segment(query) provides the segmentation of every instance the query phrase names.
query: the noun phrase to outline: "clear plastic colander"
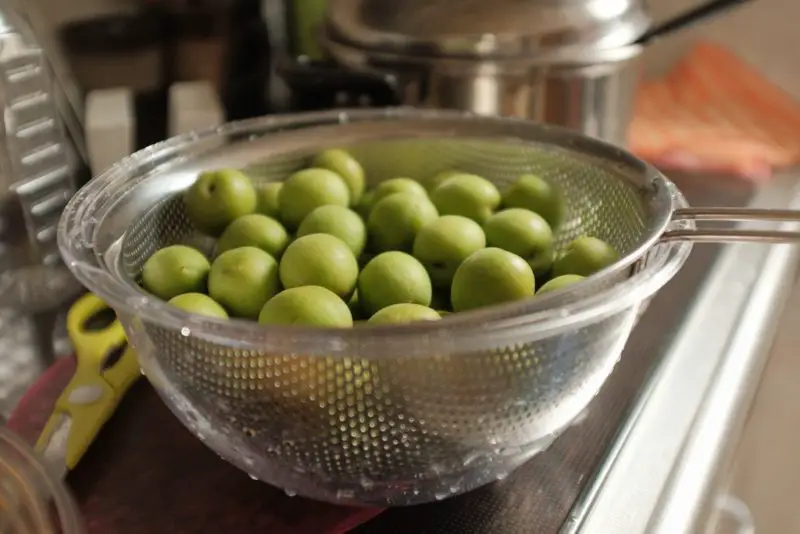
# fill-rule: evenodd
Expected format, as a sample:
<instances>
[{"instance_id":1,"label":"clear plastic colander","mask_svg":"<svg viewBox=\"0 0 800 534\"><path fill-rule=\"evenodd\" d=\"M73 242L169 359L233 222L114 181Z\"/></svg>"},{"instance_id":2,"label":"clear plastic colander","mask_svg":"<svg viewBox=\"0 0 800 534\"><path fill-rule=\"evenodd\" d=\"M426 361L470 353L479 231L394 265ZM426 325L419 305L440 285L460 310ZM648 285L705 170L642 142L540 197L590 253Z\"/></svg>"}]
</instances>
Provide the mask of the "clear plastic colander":
<instances>
[{"instance_id":1,"label":"clear plastic colander","mask_svg":"<svg viewBox=\"0 0 800 534\"><path fill-rule=\"evenodd\" d=\"M442 499L503 477L552 441L589 404L616 363L643 303L678 271L690 252L690 243L658 241L664 231L687 229L692 223L671 221L673 210L686 207L682 196L659 172L620 149L561 130L515 120L471 116L458 113L401 109L318 113L254 119L166 141L127 158L85 186L68 204L59 228L59 241L66 263L78 278L116 310L151 382L179 419L208 446L250 475L300 495L345 504L402 505ZM143 263L157 248L181 242L210 252L214 242L196 234L187 221L180 196L202 170L226 167L242 168L257 181L283 180L321 148L346 147L364 165L370 184L400 175L423 180L450 167L476 173L504 187L522 173L535 173L558 186L565 194L568 214L556 238L560 248L581 234L592 234L613 244L624 256L619 263L565 292L448 317L440 321L388 327L362 326L351 329L312 329L305 327L267 327L239 320L226 321L190 315L145 293L136 283Z\"/></svg>"}]
</instances>

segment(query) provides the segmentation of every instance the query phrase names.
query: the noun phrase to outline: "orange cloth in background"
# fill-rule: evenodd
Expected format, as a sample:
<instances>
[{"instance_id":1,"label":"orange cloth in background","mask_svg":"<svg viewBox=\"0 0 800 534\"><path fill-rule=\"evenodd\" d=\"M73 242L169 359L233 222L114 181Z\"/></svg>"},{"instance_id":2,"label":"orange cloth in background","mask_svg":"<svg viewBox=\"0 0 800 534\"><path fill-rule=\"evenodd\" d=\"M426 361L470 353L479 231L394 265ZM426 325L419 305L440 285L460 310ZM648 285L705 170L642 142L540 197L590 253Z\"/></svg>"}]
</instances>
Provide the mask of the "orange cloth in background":
<instances>
[{"instance_id":1,"label":"orange cloth in background","mask_svg":"<svg viewBox=\"0 0 800 534\"><path fill-rule=\"evenodd\" d=\"M644 159L664 168L727 173L755 181L768 180L774 168L788 167L800 162L800 104L789 95L769 82L757 70L722 47L701 41L661 80L642 82L637 95L634 118L628 136L630 149Z\"/></svg>"}]
</instances>

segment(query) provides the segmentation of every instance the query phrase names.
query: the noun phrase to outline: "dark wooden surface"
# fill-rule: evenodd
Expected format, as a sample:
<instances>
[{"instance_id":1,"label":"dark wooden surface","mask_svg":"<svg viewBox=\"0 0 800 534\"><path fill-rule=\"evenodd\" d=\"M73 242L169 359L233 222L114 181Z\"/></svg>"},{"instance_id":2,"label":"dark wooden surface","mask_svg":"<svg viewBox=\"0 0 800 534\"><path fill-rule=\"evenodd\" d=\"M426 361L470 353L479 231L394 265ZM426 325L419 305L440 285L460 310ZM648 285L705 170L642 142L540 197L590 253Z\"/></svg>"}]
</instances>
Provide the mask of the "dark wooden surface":
<instances>
[{"instance_id":1,"label":"dark wooden surface","mask_svg":"<svg viewBox=\"0 0 800 534\"><path fill-rule=\"evenodd\" d=\"M161 402L152 388L144 379L134 386L74 472L69 474L68 481L78 501L90 534L239 534L250 533L289 534L336 534L345 532L378 514L378 510L345 508L285 495L281 490L251 479L244 473L221 459L186 430ZM33 444L49 415L55 400L73 373L74 361L67 359L58 362L31 388L9 420L9 426Z\"/></svg>"}]
</instances>

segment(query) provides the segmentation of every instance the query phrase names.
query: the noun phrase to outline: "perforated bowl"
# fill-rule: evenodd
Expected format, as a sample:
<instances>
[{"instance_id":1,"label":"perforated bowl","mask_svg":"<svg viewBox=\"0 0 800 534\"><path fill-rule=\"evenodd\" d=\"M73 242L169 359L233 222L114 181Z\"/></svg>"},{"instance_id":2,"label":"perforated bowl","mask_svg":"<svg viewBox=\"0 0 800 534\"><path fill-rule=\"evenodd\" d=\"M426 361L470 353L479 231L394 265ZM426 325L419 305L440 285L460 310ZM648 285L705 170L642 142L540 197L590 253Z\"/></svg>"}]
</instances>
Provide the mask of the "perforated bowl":
<instances>
[{"instance_id":1,"label":"perforated bowl","mask_svg":"<svg viewBox=\"0 0 800 534\"><path fill-rule=\"evenodd\" d=\"M681 243L656 244L671 211L686 204L668 181L654 169L617 148L561 130L514 120L470 116L459 113L402 109L319 113L256 119L166 141L131 156L85 186L67 206L59 228L59 243L67 264L84 284L115 308L151 382L178 418L209 447L250 475L296 494L344 504L401 505L441 499L502 478L549 443L586 407L616 363L643 302L672 277L686 259L691 245ZM305 327L267 327L239 320L225 321L190 315L146 294L136 283L144 260L161 246L184 242L208 251L214 243L192 231L179 196L203 169L241 167L257 181L281 180L308 163L309 156L331 146L346 147L364 164L370 184L401 175L422 180L450 167L479 174L503 187L522 173L536 173L557 185L566 197L568 214L556 238L559 248L584 232L605 239L624 254L619 264L584 281L573 291L451 316L437 322L386 327L362 326L351 329L312 329Z\"/></svg>"}]
</instances>

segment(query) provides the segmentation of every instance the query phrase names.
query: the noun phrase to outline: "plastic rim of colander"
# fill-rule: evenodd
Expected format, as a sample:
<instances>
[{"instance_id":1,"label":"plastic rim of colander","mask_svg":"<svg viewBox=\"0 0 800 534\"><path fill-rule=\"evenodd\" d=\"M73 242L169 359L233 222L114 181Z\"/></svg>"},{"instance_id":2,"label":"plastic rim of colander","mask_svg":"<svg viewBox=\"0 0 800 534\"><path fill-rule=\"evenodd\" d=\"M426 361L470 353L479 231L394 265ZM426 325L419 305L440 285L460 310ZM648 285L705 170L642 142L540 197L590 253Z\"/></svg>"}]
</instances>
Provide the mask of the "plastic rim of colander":
<instances>
[{"instance_id":1,"label":"plastic rim of colander","mask_svg":"<svg viewBox=\"0 0 800 534\"><path fill-rule=\"evenodd\" d=\"M345 357L354 353L375 351L376 358L402 355L415 356L439 351L453 353L456 346L477 350L502 342L507 344L522 334L526 340L541 339L597 321L635 306L649 298L673 277L687 259L692 247L688 242L657 243L660 235L669 226L671 212L688 204L674 185L656 169L620 148L561 128L512 118L487 117L458 111L426 110L410 108L392 108L377 110L341 110L266 117L245 120L172 138L139 151L119 162L84 186L66 206L58 227L58 243L65 263L81 282L123 315L142 316L148 321L214 342L237 346L242 349L266 350ZM358 121L401 121L410 119L429 121L463 121L467 124L491 126L500 130L505 137L538 142L548 138L559 146L616 159L636 168L651 182L658 185L659 211L655 216L660 225L643 242L608 270L596 274L586 281L597 283L631 266L658 247L660 251L646 265L627 278L590 296L550 308L544 305L549 297L540 297L532 309L530 301L518 301L449 316L442 321L386 326L363 326L353 329L326 329L297 326L267 326L242 320L222 320L192 315L151 296L107 269L96 246L94 231L98 225L93 214L114 198L115 188L130 187L127 183L141 177L140 167L159 157L181 158L181 153L204 142L226 136L303 127L328 126Z\"/></svg>"}]
</instances>

